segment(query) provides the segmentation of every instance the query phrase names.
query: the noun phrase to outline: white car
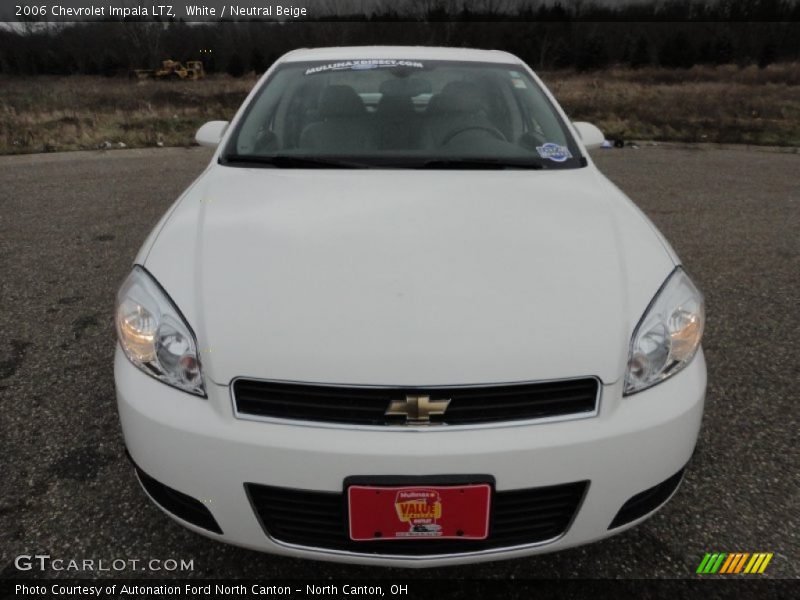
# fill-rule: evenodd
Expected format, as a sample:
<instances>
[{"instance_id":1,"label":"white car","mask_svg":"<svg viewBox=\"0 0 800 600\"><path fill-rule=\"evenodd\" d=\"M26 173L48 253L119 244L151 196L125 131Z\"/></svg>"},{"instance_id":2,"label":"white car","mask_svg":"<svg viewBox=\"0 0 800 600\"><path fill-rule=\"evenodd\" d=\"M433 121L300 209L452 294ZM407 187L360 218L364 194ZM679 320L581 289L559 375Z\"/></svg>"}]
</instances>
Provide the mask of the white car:
<instances>
[{"instance_id":1,"label":"white car","mask_svg":"<svg viewBox=\"0 0 800 600\"><path fill-rule=\"evenodd\" d=\"M198 142L218 147L209 166L173 205L147 239L118 295L115 375L119 412L126 445L142 486L153 501L180 524L213 539L267 552L314 559L419 567L491 560L559 550L616 534L651 516L676 490L695 446L705 401L706 368L701 347L705 302L667 242L630 200L598 171L586 149L601 145L603 136L594 125L571 122L536 75L519 59L505 52L419 47L353 47L294 51L280 58L257 84L231 122L209 122L196 133Z\"/></svg>"}]
</instances>

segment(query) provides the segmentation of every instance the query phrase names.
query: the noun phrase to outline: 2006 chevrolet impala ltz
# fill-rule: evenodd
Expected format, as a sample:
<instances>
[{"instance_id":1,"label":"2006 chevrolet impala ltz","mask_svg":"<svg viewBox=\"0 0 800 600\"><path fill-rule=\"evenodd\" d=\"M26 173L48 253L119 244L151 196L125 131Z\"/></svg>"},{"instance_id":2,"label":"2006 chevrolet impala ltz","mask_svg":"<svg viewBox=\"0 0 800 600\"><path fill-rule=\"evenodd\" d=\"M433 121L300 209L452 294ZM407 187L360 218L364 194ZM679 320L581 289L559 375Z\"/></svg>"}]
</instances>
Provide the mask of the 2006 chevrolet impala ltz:
<instances>
[{"instance_id":1,"label":"2006 chevrolet impala ltz","mask_svg":"<svg viewBox=\"0 0 800 600\"><path fill-rule=\"evenodd\" d=\"M504 52L437 48L363 47L300 50L284 55L260 80L231 122L209 122L197 132L197 142L217 148L210 164L153 229L118 294L115 378L123 436L141 484L152 500L180 524L214 539L264 551L309 558L392 565L426 566L506 558L566 548L615 534L646 519L675 493L697 439L704 404L706 369L701 347L705 302L667 242L631 201L599 172L586 151L603 143L601 131L587 123L571 123L537 76L519 59Z\"/></svg>"}]
</instances>

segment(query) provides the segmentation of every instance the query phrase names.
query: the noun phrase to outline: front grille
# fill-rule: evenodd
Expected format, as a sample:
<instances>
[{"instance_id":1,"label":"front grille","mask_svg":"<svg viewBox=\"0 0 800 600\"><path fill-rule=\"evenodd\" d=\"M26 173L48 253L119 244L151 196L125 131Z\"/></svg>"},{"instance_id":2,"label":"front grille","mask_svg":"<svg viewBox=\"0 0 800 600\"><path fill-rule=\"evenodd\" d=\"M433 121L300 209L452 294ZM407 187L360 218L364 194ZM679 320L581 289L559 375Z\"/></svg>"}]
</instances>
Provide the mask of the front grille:
<instances>
[{"instance_id":1,"label":"front grille","mask_svg":"<svg viewBox=\"0 0 800 600\"><path fill-rule=\"evenodd\" d=\"M350 541L346 494L291 489L246 483L245 487L253 507L266 533L274 540L305 547L371 554L424 556L442 554L465 553L532 544L554 539L565 533L577 511L589 483L584 481L548 487L493 492L488 538L484 540L436 540Z\"/></svg>"},{"instance_id":2,"label":"front grille","mask_svg":"<svg viewBox=\"0 0 800 600\"><path fill-rule=\"evenodd\" d=\"M548 382L478 387L422 388L348 387L280 383L238 379L232 384L237 414L305 421L380 426L405 423L384 415L390 403L397 400L404 401L408 395L429 396L431 403L449 398L450 402L443 416L432 416L430 421L454 425L462 425L592 414L597 408L599 383L596 377Z\"/></svg>"}]
</instances>

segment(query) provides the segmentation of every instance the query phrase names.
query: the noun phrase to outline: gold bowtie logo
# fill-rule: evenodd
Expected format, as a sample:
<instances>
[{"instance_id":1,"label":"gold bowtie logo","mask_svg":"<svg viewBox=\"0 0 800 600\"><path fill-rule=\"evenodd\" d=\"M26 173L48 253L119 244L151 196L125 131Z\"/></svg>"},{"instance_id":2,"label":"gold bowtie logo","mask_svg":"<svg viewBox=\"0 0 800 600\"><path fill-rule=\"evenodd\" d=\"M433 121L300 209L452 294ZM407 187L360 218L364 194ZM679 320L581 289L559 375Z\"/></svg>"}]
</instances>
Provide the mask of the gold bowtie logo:
<instances>
[{"instance_id":1,"label":"gold bowtie logo","mask_svg":"<svg viewBox=\"0 0 800 600\"><path fill-rule=\"evenodd\" d=\"M386 417L405 417L405 423L409 425L425 425L436 424L431 422L431 416L443 416L450 402L450 399L435 400L431 400L429 395L407 395L404 400L397 400L391 401L389 406L385 413Z\"/></svg>"}]
</instances>

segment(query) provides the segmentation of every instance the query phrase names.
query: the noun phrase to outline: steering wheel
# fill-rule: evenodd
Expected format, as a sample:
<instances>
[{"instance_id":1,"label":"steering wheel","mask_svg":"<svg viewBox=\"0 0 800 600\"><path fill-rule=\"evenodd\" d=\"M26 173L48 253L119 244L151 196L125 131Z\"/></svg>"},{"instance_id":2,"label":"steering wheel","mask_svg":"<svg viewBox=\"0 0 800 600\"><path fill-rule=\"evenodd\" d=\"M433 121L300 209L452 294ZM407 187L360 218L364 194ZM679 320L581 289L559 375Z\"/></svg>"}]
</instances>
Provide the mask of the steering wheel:
<instances>
[{"instance_id":1,"label":"steering wheel","mask_svg":"<svg viewBox=\"0 0 800 600\"><path fill-rule=\"evenodd\" d=\"M547 142L547 138L542 134L534 130L525 133L518 139L518 144L522 147L532 151L538 146L545 144Z\"/></svg>"},{"instance_id":2,"label":"steering wheel","mask_svg":"<svg viewBox=\"0 0 800 600\"><path fill-rule=\"evenodd\" d=\"M472 130L481 130L490 133L495 138L501 141L508 141L502 132L495 128L490 126L474 125L469 125L453 131L447 134L441 143L442 146L446 145L451 142L454 138L463 133Z\"/></svg>"}]
</instances>

